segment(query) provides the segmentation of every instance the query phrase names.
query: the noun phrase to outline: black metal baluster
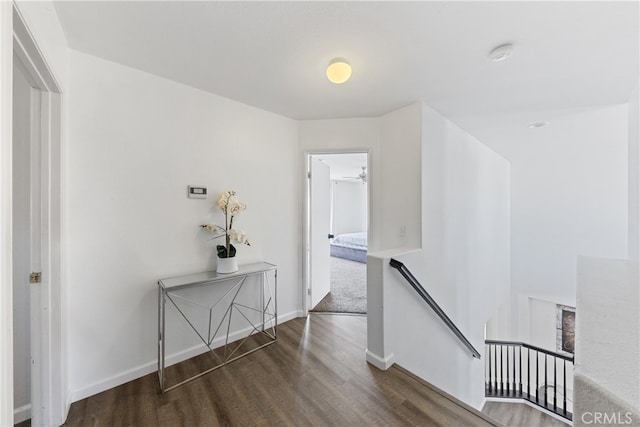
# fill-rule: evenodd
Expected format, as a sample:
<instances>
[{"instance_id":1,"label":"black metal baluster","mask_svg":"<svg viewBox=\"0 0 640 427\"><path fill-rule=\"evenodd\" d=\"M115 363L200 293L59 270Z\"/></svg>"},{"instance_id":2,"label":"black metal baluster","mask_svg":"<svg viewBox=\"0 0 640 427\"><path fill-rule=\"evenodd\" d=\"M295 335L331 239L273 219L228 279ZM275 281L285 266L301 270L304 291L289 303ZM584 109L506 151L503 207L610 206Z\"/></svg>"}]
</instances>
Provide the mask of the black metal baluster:
<instances>
[{"instance_id":1,"label":"black metal baluster","mask_svg":"<svg viewBox=\"0 0 640 427\"><path fill-rule=\"evenodd\" d=\"M554 391L553 402L554 412L555 412L557 404L557 377L556 373L557 367L557 361L556 357L553 357L554 369Z\"/></svg>"},{"instance_id":2,"label":"black metal baluster","mask_svg":"<svg viewBox=\"0 0 640 427\"><path fill-rule=\"evenodd\" d=\"M490 377L489 376L487 366L487 345L485 341L484 351L485 355L484 369L485 392L485 396L487 395L488 391L487 381L488 381Z\"/></svg>"},{"instance_id":3,"label":"black metal baluster","mask_svg":"<svg viewBox=\"0 0 640 427\"><path fill-rule=\"evenodd\" d=\"M530 350L531 349L527 348L527 395L529 399L531 395L530 392L531 373L530 364Z\"/></svg>"},{"instance_id":4,"label":"black metal baluster","mask_svg":"<svg viewBox=\"0 0 640 427\"><path fill-rule=\"evenodd\" d=\"M494 345L494 391L497 395L498 389L498 382L497 359L497 345Z\"/></svg>"},{"instance_id":5,"label":"black metal baluster","mask_svg":"<svg viewBox=\"0 0 640 427\"><path fill-rule=\"evenodd\" d=\"M566 360L564 360L563 363L563 374L564 378L563 385L563 409L565 416L567 412L567 398L566 377Z\"/></svg>"},{"instance_id":6,"label":"black metal baluster","mask_svg":"<svg viewBox=\"0 0 640 427\"><path fill-rule=\"evenodd\" d=\"M519 396L522 396L522 346L520 346L519 349Z\"/></svg>"},{"instance_id":7,"label":"black metal baluster","mask_svg":"<svg viewBox=\"0 0 640 427\"><path fill-rule=\"evenodd\" d=\"M522 398L540 407L571 420L570 404L571 396L566 395L572 384L567 384L570 374L567 373L567 364L571 370L574 362L572 358L561 354L524 343L508 341L494 341L488 344L488 363L485 367L485 373L488 373L487 396L493 396L503 398ZM535 363L535 374L532 371L531 363ZM549 357L554 366L549 368ZM535 399L533 394L532 385L535 389ZM540 366L542 356L544 367ZM563 381L560 388L557 381ZM536 360L532 362L532 353ZM561 399L557 394L562 393ZM562 366L557 366L560 361ZM522 351L526 348L526 353ZM522 359L526 356L526 361ZM524 387L526 383L526 392Z\"/></svg>"},{"instance_id":8,"label":"black metal baluster","mask_svg":"<svg viewBox=\"0 0 640 427\"><path fill-rule=\"evenodd\" d=\"M493 367L493 371L494 375L493 374L494 386L493 388L494 392L494 396L497 395L498 391L497 379L498 377L497 362L498 355L497 350L497 343L494 347Z\"/></svg>"},{"instance_id":9,"label":"black metal baluster","mask_svg":"<svg viewBox=\"0 0 640 427\"><path fill-rule=\"evenodd\" d=\"M489 345L489 362L488 360L489 366L489 372L492 373L492 364L491 349L491 345ZM493 390L493 385L492 383L493 379L493 375L490 374L489 383L489 388L492 392Z\"/></svg>"},{"instance_id":10,"label":"black metal baluster","mask_svg":"<svg viewBox=\"0 0 640 427\"><path fill-rule=\"evenodd\" d=\"M507 397L511 391L511 388L509 382L510 378L509 377L509 347L511 347L509 344L507 347Z\"/></svg>"},{"instance_id":11,"label":"black metal baluster","mask_svg":"<svg viewBox=\"0 0 640 427\"><path fill-rule=\"evenodd\" d=\"M485 384L485 387L489 389L489 394L491 394L491 344L488 344L485 348L487 349L487 353L490 355L486 357L489 359L488 365L485 365L484 370L484 377L488 379L488 384ZM487 392L485 389L485 394L486 396ZM488 371L488 376L487 374Z\"/></svg>"},{"instance_id":12,"label":"black metal baluster","mask_svg":"<svg viewBox=\"0 0 640 427\"><path fill-rule=\"evenodd\" d=\"M536 350L536 403L538 403L538 389L540 389L540 373L538 367L539 364L540 366L540 357L538 353L538 350Z\"/></svg>"},{"instance_id":13,"label":"black metal baluster","mask_svg":"<svg viewBox=\"0 0 640 427\"><path fill-rule=\"evenodd\" d=\"M546 408L548 400L547 399L547 383L548 379L547 370L547 355L545 352L544 357L544 362L545 366L544 373L544 407Z\"/></svg>"},{"instance_id":14,"label":"black metal baluster","mask_svg":"<svg viewBox=\"0 0 640 427\"><path fill-rule=\"evenodd\" d=\"M501 396L502 394L503 396L505 387L504 386L504 377L503 366L504 368L503 359L503 345L500 345L500 372Z\"/></svg>"},{"instance_id":15,"label":"black metal baluster","mask_svg":"<svg viewBox=\"0 0 640 427\"><path fill-rule=\"evenodd\" d=\"M513 375L512 377L513 381L512 386L513 393L515 394L516 390L516 364L515 362L516 348L514 345L512 348L512 371Z\"/></svg>"}]
</instances>

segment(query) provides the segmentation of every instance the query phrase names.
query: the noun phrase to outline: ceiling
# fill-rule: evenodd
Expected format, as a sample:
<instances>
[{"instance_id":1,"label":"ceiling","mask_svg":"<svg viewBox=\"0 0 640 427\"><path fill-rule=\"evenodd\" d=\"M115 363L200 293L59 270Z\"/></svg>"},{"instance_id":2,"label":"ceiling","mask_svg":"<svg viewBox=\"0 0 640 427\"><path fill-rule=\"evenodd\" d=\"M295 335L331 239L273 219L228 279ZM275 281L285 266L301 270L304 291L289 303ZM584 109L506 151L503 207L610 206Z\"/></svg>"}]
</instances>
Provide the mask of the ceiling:
<instances>
[{"instance_id":1,"label":"ceiling","mask_svg":"<svg viewBox=\"0 0 640 427\"><path fill-rule=\"evenodd\" d=\"M422 100L482 140L491 137L491 128L507 120L521 120L523 128L531 121L549 120L548 112L625 103L638 81L639 33L639 2L587 1L406 2L328 1L282 2L154 1L133 2L55 1L55 6L70 47L295 119L376 117L417 101ZM324 69L333 57L346 57L353 66L352 79L341 85L330 84L324 75ZM489 50L503 43L513 43L515 50L509 59L495 63L488 58Z\"/></svg>"},{"instance_id":2,"label":"ceiling","mask_svg":"<svg viewBox=\"0 0 640 427\"><path fill-rule=\"evenodd\" d=\"M330 168L330 180L347 181L361 182L357 177L363 172L362 167L367 167L367 163L368 157L367 153L336 153L334 154L323 154L313 155L312 157L318 158Z\"/></svg>"}]
</instances>

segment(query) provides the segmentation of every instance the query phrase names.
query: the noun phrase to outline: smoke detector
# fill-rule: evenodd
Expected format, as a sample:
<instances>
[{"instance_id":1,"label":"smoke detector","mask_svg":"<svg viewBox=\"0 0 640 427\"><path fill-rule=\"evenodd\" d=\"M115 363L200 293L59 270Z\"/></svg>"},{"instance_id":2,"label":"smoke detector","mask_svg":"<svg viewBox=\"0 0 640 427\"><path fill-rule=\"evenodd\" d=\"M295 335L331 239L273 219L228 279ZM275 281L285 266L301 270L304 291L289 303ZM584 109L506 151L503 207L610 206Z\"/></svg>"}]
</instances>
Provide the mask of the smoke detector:
<instances>
[{"instance_id":1,"label":"smoke detector","mask_svg":"<svg viewBox=\"0 0 640 427\"><path fill-rule=\"evenodd\" d=\"M512 55L514 49L512 44L503 44L495 48L489 53L489 57L495 62L503 61Z\"/></svg>"}]
</instances>

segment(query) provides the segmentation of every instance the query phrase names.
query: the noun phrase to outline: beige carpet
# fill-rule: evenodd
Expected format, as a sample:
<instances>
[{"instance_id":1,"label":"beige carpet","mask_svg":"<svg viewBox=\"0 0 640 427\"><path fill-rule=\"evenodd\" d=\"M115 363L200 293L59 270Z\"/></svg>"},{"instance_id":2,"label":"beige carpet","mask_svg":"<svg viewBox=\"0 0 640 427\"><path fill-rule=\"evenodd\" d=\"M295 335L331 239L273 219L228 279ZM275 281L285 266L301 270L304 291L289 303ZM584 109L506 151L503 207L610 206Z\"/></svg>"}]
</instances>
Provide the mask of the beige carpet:
<instances>
[{"instance_id":1,"label":"beige carpet","mask_svg":"<svg viewBox=\"0 0 640 427\"><path fill-rule=\"evenodd\" d=\"M316 312L347 313L366 314L367 310L366 289L366 264L335 257L331 257L330 261L331 273L331 292L321 300L311 311Z\"/></svg>"}]
</instances>

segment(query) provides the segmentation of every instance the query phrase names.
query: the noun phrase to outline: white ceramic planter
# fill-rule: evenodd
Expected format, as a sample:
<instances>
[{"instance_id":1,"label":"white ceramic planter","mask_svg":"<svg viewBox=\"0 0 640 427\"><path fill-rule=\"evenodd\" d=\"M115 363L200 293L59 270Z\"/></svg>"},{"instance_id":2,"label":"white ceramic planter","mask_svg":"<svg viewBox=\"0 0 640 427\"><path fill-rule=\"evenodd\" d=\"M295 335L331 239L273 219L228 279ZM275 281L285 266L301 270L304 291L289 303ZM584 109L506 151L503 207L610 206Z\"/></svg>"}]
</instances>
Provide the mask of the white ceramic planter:
<instances>
[{"instance_id":1,"label":"white ceramic planter","mask_svg":"<svg viewBox=\"0 0 640 427\"><path fill-rule=\"evenodd\" d=\"M238 265L236 257L226 258L222 258L218 257L216 272L223 274L232 273L238 271Z\"/></svg>"}]
</instances>

